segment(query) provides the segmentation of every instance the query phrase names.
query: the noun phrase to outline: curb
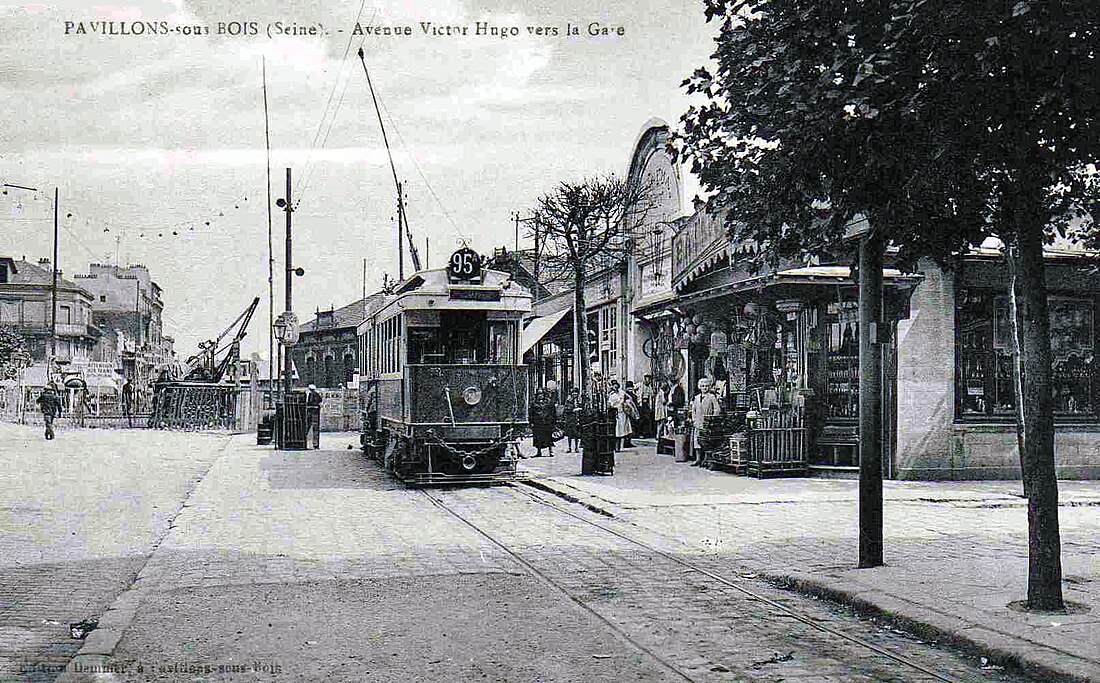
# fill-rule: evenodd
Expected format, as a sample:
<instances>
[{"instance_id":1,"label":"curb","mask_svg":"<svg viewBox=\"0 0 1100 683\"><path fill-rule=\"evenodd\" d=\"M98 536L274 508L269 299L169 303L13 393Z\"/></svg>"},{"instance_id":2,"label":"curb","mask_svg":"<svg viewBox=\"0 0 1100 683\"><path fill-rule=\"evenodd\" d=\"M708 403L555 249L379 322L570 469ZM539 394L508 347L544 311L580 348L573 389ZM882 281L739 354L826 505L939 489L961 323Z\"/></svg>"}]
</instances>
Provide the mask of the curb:
<instances>
[{"instance_id":1,"label":"curb","mask_svg":"<svg viewBox=\"0 0 1100 683\"><path fill-rule=\"evenodd\" d=\"M87 635L80 648L67 664L64 671L55 679L55 683L85 683L90 680L114 680L115 666L112 657L127 628L133 623L142 600L155 588L159 576L154 566L150 566L154 555L170 534L176 520L189 505L190 499L216 465L229 451L233 437L229 435L216 457L212 459L207 468L189 484L189 490L176 511L167 522L163 535L155 540L144 563L129 587L119 594L100 618L97 628Z\"/></svg>"},{"instance_id":2,"label":"curb","mask_svg":"<svg viewBox=\"0 0 1100 683\"><path fill-rule=\"evenodd\" d=\"M788 573L757 571L757 577L781 588L848 607L860 615L884 621L920 638L945 643L954 648L978 656L986 657L992 663L1012 668L1030 676L1054 683L1090 683L1100 680L1100 665L1072 654L1058 652L1046 646L1030 643L1012 635L999 632L948 614L944 614L873 589L853 589L838 581L831 581L799 572ZM591 500L600 500L578 491L576 494L554 487L563 485L552 477L539 480L533 479L525 483L611 519L618 517ZM579 496L586 496L589 500L582 500Z\"/></svg>"},{"instance_id":3,"label":"curb","mask_svg":"<svg viewBox=\"0 0 1100 683\"><path fill-rule=\"evenodd\" d=\"M1088 683L1099 680L1100 667L1075 655L1053 651L1044 645L1031 645L1014 636L995 631L957 617L940 613L883 592L871 589L860 591L843 586L840 582L832 582L797 572L784 573L762 572L757 575L777 587L846 606L862 616L879 619L924 639L939 641L972 654L986 657L992 662L1015 669L1027 675L1056 683ZM1068 657L1079 660L1080 664L1067 662Z\"/></svg>"},{"instance_id":4,"label":"curb","mask_svg":"<svg viewBox=\"0 0 1100 683\"><path fill-rule=\"evenodd\" d=\"M532 478L528 478L519 482L555 496L569 502L580 506L594 513L610 519L618 519L615 514L601 507L594 503L583 500L575 495L547 484L544 479Z\"/></svg>"}]
</instances>

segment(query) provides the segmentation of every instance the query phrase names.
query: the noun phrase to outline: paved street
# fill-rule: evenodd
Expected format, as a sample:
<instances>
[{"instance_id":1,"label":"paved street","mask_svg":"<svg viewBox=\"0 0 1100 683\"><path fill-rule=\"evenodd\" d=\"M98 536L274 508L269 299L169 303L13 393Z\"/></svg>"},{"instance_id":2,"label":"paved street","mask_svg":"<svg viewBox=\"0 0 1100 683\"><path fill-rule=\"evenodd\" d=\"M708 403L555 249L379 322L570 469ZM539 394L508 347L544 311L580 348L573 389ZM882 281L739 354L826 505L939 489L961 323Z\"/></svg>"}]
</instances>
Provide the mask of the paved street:
<instances>
[{"instance_id":1,"label":"paved street","mask_svg":"<svg viewBox=\"0 0 1100 683\"><path fill-rule=\"evenodd\" d=\"M86 430L60 430L56 441L44 441L39 428L0 423L0 668L0 680L52 680L81 644L69 637L69 624L104 612L111 602L128 588L166 532L188 495L229 442L226 436L161 432ZM16 676L22 666L27 675Z\"/></svg>"},{"instance_id":2,"label":"paved street","mask_svg":"<svg viewBox=\"0 0 1100 683\"><path fill-rule=\"evenodd\" d=\"M771 586L712 553L693 552L668 534L622 519L609 519L527 486L415 491L396 486L352 448L353 435L325 435L322 451L283 453L253 445L252 437L175 433L66 431L45 447L29 429L4 425L5 484L4 673L8 680L51 680L82 643L68 637L67 623L92 615L101 620L60 680L205 680L771 681L942 680L1022 680L969 655L958 655L832 605ZM692 563L705 567L725 583L690 568Z\"/></svg>"}]
</instances>

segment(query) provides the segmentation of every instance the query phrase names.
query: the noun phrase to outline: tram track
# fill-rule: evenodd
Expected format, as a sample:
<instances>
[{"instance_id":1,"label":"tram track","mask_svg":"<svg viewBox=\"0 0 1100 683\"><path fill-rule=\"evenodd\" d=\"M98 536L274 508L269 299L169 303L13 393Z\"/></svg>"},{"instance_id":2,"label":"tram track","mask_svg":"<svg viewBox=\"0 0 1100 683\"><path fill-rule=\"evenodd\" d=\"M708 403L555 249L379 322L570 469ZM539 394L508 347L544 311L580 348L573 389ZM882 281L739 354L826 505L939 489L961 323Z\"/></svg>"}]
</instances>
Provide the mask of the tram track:
<instances>
[{"instance_id":1,"label":"tram track","mask_svg":"<svg viewBox=\"0 0 1100 683\"><path fill-rule=\"evenodd\" d=\"M790 619L830 637L839 639L851 646L886 659L895 664L929 679L946 683L961 683L962 680L932 669L910 658L832 627L819 619L801 612L697 564L622 532L592 520L581 514L545 499L538 488L523 482L510 483L509 489L524 498L600 532L609 535L679 566L685 572L695 574L733 590L748 600L764 605ZM513 559L534 576L602 623L623 643L651 657L678 680L699 683L698 679L629 634L625 630L581 599L570 589L525 558L505 541L443 500L427 490L421 489L422 493L436 506L463 523Z\"/></svg>"}]
</instances>

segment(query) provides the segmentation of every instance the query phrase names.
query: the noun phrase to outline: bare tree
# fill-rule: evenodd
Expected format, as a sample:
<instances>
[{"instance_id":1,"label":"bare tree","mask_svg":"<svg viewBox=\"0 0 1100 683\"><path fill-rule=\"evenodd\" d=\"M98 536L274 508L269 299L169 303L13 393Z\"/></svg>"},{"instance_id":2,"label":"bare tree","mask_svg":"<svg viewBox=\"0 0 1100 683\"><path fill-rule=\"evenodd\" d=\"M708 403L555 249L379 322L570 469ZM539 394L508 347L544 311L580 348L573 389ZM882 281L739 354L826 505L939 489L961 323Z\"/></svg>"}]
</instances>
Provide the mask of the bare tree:
<instances>
[{"instance_id":1,"label":"bare tree","mask_svg":"<svg viewBox=\"0 0 1100 683\"><path fill-rule=\"evenodd\" d=\"M648 183L631 182L613 175L588 178L578 183L562 182L553 191L537 199L532 226L538 246L536 256L540 264L540 280L544 283L567 282L572 286L574 295L574 375L586 407L593 407L586 348L588 338L585 286L593 277L606 270L618 270L625 267L629 255L635 244L632 233L633 229L644 222L645 216L652 205L651 194Z\"/></svg>"}]
</instances>

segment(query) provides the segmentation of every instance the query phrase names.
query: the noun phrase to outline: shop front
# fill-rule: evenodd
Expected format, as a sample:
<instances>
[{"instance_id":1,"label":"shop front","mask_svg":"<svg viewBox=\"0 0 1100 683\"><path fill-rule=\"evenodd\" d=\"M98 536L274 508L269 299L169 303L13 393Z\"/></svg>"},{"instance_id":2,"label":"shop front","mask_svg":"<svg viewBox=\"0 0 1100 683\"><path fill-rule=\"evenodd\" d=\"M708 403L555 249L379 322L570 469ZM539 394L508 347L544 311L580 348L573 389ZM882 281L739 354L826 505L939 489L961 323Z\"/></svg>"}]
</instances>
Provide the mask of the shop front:
<instances>
[{"instance_id":1,"label":"shop front","mask_svg":"<svg viewBox=\"0 0 1100 683\"><path fill-rule=\"evenodd\" d=\"M700 378L713 378L724 414L706 432L711 464L750 474L812 474L816 476L854 476L858 470L859 364L858 290L847 265L796 266L764 272L750 272L744 265L746 259L730 245L724 231L724 213L698 213L677 237L691 243L674 251L676 335L685 351L682 385L690 401ZM922 278L887 267L884 271L884 316L890 337L880 344L883 366L883 470L892 477L896 436L896 392L897 322L907 317L909 297Z\"/></svg>"}]
</instances>

